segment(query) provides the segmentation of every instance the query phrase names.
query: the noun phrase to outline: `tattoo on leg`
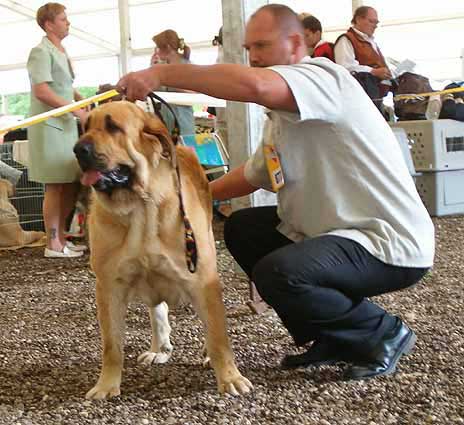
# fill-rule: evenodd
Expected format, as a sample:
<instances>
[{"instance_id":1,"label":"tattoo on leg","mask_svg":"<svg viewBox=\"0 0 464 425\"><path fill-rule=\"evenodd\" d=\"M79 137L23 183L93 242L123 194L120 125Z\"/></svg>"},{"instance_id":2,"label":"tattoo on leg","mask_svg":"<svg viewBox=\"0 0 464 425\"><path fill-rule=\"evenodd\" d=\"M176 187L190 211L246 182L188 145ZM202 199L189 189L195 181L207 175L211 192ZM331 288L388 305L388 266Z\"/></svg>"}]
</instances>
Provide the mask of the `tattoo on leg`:
<instances>
[{"instance_id":1,"label":"tattoo on leg","mask_svg":"<svg viewBox=\"0 0 464 425\"><path fill-rule=\"evenodd\" d=\"M56 239L57 235L57 229L55 228L51 228L50 231L50 239Z\"/></svg>"}]
</instances>

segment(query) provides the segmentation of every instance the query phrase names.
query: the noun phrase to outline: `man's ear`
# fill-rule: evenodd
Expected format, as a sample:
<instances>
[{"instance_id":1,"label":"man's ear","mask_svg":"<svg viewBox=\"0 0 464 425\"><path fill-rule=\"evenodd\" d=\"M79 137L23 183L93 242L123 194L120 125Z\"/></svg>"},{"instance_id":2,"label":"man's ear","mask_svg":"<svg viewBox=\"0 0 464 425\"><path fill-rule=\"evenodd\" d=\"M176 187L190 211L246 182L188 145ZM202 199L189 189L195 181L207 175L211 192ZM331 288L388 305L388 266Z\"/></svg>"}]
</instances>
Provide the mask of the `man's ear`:
<instances>
[{"instance_id":1,"label":"man's ear","mask_svg":"<svg viewBox=\"0 0 464 425\"><path fill-rule=\"evenodd\" d=\"M296 32L289 35L290 40L292 44L292 55L296 55L301 46L306 46L305 43L304 36L302 33Z\"/></svg>"},{"instance_id":2,"label":"man's ear","mask_svg":"<svg viewBox=\"0 0 464 425\"><path fill-rule=\"evenodd\" d=\"M149 113L145 112L143 132L146 137L151 140L155 141L155 140L159 141L162 147L162 155L166 158L170 159L172 165L175 167L177 163L176 158L176 149L167 129L164 125L159 118Z\"/></svg>"}]
</instances>

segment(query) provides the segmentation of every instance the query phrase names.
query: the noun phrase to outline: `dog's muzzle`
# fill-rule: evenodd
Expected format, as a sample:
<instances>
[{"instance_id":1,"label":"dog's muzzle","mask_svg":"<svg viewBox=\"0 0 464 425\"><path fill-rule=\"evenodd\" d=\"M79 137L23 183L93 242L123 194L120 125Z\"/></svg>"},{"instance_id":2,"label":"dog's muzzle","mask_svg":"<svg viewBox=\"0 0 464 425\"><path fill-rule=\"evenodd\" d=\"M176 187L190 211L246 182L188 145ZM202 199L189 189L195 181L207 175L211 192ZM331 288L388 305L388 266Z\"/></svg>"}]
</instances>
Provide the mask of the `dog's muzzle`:
<instances>
[{"instance_id":1,"label":"dog's muzzle","mask_svg":"<svg viewBox=\"0 0 464 425\"><path fill-rule=\"evenodd\" d=\"M105 169L94 148L94 144L90 142L82 141L77 143L73 149L79 164L83 172L81 179L81 183L86 186L92 186L98 191L111 195L114 189L121 188L130 188L132 183L132 173L130 168L126 165L121 165L109 170Z\"/></svg>"}]
</instances>

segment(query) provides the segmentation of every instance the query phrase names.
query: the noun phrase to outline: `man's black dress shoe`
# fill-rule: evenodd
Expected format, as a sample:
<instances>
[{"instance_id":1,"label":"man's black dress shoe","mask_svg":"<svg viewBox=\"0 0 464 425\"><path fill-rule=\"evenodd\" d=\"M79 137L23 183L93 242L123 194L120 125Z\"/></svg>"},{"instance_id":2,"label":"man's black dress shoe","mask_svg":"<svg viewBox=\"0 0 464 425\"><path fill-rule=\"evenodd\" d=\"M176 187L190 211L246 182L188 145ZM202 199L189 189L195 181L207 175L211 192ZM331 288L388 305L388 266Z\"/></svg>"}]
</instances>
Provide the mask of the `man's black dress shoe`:
<instances>
[{"instance_id":1,"label":"man's black dress shoe","mask_svg":"<svg viewBox=\"0 0 464 425\"><path fill-rule=\"evenodd\" d=\"M371 352L364 356L365 360L361 362L356 363L345 371L344 378L347 380L355 380L366 379L381 375L386 375L394 373L398 362L402 355L409 354L412 350L415 344L417 338L413 331L408 328L398 317L397 322L395 327L392 331L385 335L379 344Z\"/></svg>"},{"instance_id":2,"label":"man's black dress shoe","mask_svg":"<svg viewBox=\"0 0 464 425\"><path fill-rule=\"evenodd\" d=\"M315 367L323 365L333 365L340 362L351 362L351 353L337 345L328 343L327 341L322 340L320 341L315 341L307 351L301 354L293 355L286 355L281 362L281 369L292 369L300 367L308 367L312 366Z\"/></svg>"}]
</instances>

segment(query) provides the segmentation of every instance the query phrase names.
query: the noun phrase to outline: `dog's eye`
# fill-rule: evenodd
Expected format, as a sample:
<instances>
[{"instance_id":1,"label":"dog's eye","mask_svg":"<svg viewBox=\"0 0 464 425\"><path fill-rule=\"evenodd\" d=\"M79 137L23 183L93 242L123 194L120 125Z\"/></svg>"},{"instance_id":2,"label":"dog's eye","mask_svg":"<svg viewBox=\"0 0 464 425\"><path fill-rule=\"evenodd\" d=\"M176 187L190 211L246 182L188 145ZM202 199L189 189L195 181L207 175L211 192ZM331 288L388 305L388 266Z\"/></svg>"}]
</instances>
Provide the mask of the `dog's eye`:
<instances>
[{"instance_id":1,"label":"dog's eye","mask_svg":"<svg viewBox=\"0 0 464 425\"><path fill-rule=\"evenodd\" d=\"M124 129L119 126L112 118L109 114L105 116L105 126L106 130L110 133L114 133L119 132L125 133Z\"/></svg>"}]
</instances>

